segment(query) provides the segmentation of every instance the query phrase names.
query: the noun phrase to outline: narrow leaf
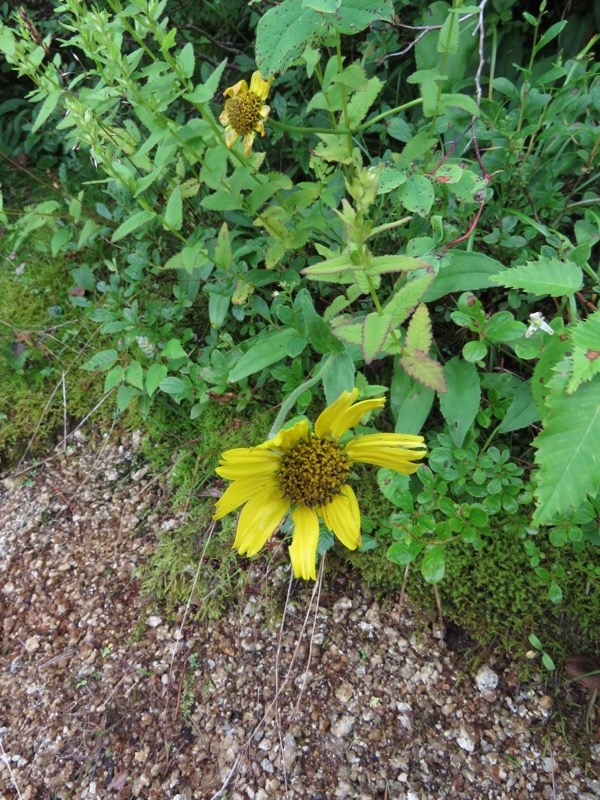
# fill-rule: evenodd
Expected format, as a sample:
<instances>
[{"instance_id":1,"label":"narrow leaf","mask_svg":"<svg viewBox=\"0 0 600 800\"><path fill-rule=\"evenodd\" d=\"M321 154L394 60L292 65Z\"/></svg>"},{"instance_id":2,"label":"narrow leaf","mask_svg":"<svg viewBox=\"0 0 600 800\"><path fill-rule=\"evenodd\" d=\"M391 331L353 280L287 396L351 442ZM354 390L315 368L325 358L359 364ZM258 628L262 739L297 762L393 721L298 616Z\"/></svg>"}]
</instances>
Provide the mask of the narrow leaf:
<instances>
[{"instance_id":1,"label":"narrow leaf","mask_svg":"<svg viewBox=\"0 0 600 800\"><path fill-rule=\"evenodd\" d=\"M177 185L171 194L168 200L164 216L164 220L165 226L171 229L178 230L181 228L183 219L182 212L182 198L180 185Z\"/></svg>"},{"instance_id":2,"label":"narrow leaf","mask_svg":"<svg viewBox=\"0 0 600 800\"><path fill-rule=\"evenodd\" d=\"M261 334L256 342L244 353L233 367L229 375L229 382L235 383L281 360L287 356L287 348L290 343L297 335L297 331L293 329L285 329L283 330Z\"/></svg>"},{"instance_id":3,"label":"narrow leaf","mask_svg":"<svg viewBox=\"0 0 600 800\"><path fill-rule=\"evenodd\" d=\"M372 312L366 316L364 321L361 342L361 346L364 360L366 364L370 364L374 359L383 346L392 326L392 318L387 315L380 315L376 312Z\"/></svg>"},{"instance_id":4,"label":"narrow leaf","mask_svg":"<svg viewBox=\"0 0 600 800\"><path fill-rule=\"evenodd\" d=\"M493 276L505 270L504 265L492 258L480 253L452 250L445 255L441 262L439 271L432 285L423 298L426 303L432 302L450 293L468 291L493 287L503 279L494 283Z\"/></svg>"},{"instance_id":5,"label":"narrow leaf","mask_svg":"<svg viewBox=\"0 0 600 800\"><path fill-rule=\"evenodd\" d=\"M122 223L112 235L111 240L113 243L120 240L129 234L140 228L158 216L152 211L143 210L134 214Z\"/></svg>"},{"instance_id":6,"label":"narrow leaf","mask_svg":"<svg viewBox=\"0 0 600 800\"><path fill-rule=\"evenodd\" d=\"M474 365L455 357L446 364L444 369L447 385L447 393L440 397L440 408L448 427L450 435L457 446L461 447L467 433L471 427L479 410L481 393L479 375Z\"/></svg>"}]
</instances>

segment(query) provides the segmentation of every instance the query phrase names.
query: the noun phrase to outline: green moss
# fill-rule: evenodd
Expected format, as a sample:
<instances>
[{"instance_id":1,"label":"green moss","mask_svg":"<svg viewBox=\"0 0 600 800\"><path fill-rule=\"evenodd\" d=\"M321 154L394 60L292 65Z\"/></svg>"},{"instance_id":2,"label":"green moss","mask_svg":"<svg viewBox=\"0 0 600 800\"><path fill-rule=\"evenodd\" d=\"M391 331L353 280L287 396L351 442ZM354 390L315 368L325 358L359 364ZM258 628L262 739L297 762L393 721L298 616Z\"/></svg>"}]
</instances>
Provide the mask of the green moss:
<instances>
[{"instance_id":1,"label":"green moss","mask_svg":"<svg viewBox=\"0 0 600 800\"><path fill-rule=\"evenodd\" d=\"M102 379L79 368L86 359L85 345L92 333L78 310L71 307L68 294L70 268L59 258L52 260L32 250L25 250L0 271L0 465L5 468L11 465L35 435L30 452L35 455L62 433L66 412L68 427L72 429L72 422L88 414L102 396Z\"/></svg>"}]
</instances>

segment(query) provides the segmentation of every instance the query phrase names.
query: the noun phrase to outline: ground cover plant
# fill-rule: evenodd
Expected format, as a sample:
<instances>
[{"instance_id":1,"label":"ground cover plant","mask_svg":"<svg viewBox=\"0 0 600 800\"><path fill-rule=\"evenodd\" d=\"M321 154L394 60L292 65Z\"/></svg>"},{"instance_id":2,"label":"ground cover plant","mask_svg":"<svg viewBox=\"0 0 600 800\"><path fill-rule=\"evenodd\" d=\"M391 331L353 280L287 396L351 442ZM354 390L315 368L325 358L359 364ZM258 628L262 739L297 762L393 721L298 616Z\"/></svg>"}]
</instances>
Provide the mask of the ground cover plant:
<instances>
[{"instance_id":1,"label":"ground cover plant","mask_svg":"<svg viewBox=\"0 0 600 800\"><path fill-rule=\"evenodd\" d=\"M432 585L442 609L475 631L533 651L550 671L575 647L598 651L600 466L600 324L597 258L600 224L597 184L600 84L596 60L598 11L543 2L534 9L513 0L420 3L331 0L203 4L198 8L153 0L64 1L49 15L4 7L0 32L4 104L0 106L0 149L3 155L3 280L13 286L23 260L43 291L52 273L62 276L61 310L90 334L76 333L79 373L110 406L146 428L159 460L171 425L177 427L178 465L193 489L211 482L223 448L215 435L215 407L223 411L228 448L244 448L244 475L257 467L258 444L274 437L294 454L299 441L313 442L305 423L344 397L365 403L339 434L323 424L316 436L338 440L350 426L387 449L425 440L429 453L413 476L387 451L350 459L330 494L306 497L290 489L258 541L238 540L241 552L256 554L289 511L304 523L291 557L300 578L316 577L315 563L356 518L355 499L363 511L361 546L351 561L366 579L391 587ZM29 342L16 353L13 338L28 327L12 320L1 368L7 376L29 377L45 392L52 359ZM169 538L146 574L147 587L188 586L173 577L190 564ZM229 551L236 521L224 521L220 540ZM226 508L235 511L255 486L249 482ZM17 432L15 413L6 402L3 422ZM27 198L9 177L17 173L32 192ZM355 495L345 491L350 471L360 480ZM339 499L342 521L335 520L328 504ZM260 425L247 424L261 407Z\"/></svg>"}]
</instances>

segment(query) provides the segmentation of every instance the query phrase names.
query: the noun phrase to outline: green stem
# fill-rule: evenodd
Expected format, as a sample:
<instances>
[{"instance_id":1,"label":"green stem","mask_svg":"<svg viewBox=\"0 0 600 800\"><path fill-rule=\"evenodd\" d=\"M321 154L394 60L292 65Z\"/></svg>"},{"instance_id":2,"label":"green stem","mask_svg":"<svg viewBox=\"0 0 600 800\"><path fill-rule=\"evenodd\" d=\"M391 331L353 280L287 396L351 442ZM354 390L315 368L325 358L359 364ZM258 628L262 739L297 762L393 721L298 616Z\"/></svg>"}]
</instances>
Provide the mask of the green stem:
<instances>
[{"instance_id":1,"label":"green stem","mask_svg":"<svg viewBox=\"0 0 600 800\"><path fill-rule=\"evenodd\" d=\"M355 129L355 133L362 133L372 125L377 123L391 115L395 115L402 111L421 105L423 102L421 98L416 99L408 102L383 112L367 121Z\"/></svg>"},{"instance_id":2,"label":"green stem","mask_svg":"<svg viewBox=\"0 0 600 800\"><path fill-rule=\"evenodd\" d=\"M316 373L305 381L288 395L282 404L279 412L273 424L269 433L269 439L272 439L280 430L288 413L295 404L298 398L309 388L321 380L322 376L330 369L332 362L332 355L325 358Z\"/></svg>"},{"instance_id":3,"label":"green stem","mask_svg":"<svg viewBox=\"0 0 600 800\"><path fill-rule=\"evenodd\" d=\"M412 215L389 223L383 224L374 228L368 235L365 239L368 239L381 233L390 230L408 223L412 220Z\"/></svg>"},{"instance_id":4,"label":"green stem","mask_svg":"<svg viewBox=\"0 0 600 800\"><path fill-rule=\"evenodd\" d=\"M345 84L340 84L343 116L346 129L350 130L350 123L348 110L347 91ZM341 51L341 37L338 30L336 33L336 49L337 57L338 75L341 75L343 71L343 61ZM346 133L346 143L348 152L348 156L352 159L353 145L351 133ZM353 167L351 164L351 173L355 172Z\"/></svg>"},{"instance_id":5,"label":"green stem","mask_svg":"<svg viewBox=\"0 0 600 800\"><path fill-rule=\"evenodd\" d=\"M268 124L276 128L284 131L311 134L348 134L352 135L355 132L350 129L338 129L314 127L288 125L269 118L268 120Z\"/></svg>"}]
</instances>

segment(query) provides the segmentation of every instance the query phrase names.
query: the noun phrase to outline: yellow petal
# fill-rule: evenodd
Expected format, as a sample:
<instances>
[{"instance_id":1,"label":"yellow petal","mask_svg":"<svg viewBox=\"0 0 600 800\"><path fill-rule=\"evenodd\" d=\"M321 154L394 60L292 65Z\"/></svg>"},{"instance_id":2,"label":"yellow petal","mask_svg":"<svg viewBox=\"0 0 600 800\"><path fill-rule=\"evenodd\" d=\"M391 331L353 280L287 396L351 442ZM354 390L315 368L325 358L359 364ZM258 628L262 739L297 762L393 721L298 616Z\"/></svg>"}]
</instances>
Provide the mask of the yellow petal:
<instances>
[{"instance_id":1,"label":"yellow petal","mask_svg":"<svg viewBox=\"0 0 600 800\"><path fill-rule=\"evenodd\" d=\"M426 455L426 449L421 437L396 434L376 434L358 437L350 442L345 447L345 452L353 462L367 463L394 470L406 474L413 474L419 467L418 461Z\"/></svg>"},{"instance_id":2,"label":"yellow petal","mask_svg":"<svg viewBox=\"0 0 600 800\"><path fill-rule=\"evenodd\" d=\"M345 391L329 406L320 414L315 423L315 432L318 437L325 438L331 434L332 428L338 417L348 409L354 401L358 395L358 388L353 388L352 392Z\"/></svg>"},{"instance_id":3,"label":"yellow petal","mask_svg":"<svg viewBox=\"0 0 600 800\"><path fill-rule=\"evenodd\" d=\"M333 424L331 428L331 434L336 441L348 430L358 424L362 416L370 410L383 407L386 401L385 398L376 398L362 401L353 405L342 413Z\"/></svg>"},{"instance_id":4,"label":"yellow petal","mask_svg":"<svg viewBox=\"0 0 600 800\"><path fill-rule=\"evenodd\" d=\"M361 541L360 530L360 513L356 496L351 488L347 485L341 488L342 494L337 496L327 505L318 510L327 526L348 549L353 550L359 546Z\"/></svg>"},{"instance_id":5,"label":"yellow petal","mask_svg":"<svg viewBox=\"0 0 600 800\"><path fill-rule=\"evenodd\" d=\"M290 427L282 430L274 437L258 446L258 449L263 449L280 450L286 452L290 450L299 440L307 439L309 435L309 424L308 420L301 420Z\"/></svg>"},{"instance_id":6,"label":"yellow petal","mask_svg":"<svg viewBox=\"0 0 600 800\"><path fill-rule=\"evenodd\" d=\"M289 501L279 493L268 490L258 493L244 505L240 514L237 529L236 536L233 547L243 554L252 556L259 552L282 520L290 506Z\"/></svg>"},{"instance_id":7,"label":"yellow petal","mask_svg":"<svg viewBox=\"0 0 600 800\"><path fill-rule=\"evenodd\" d=\"M268 451L261 451L254 447L252 454L245 454L238 457L223 460L222 463L214 470L218 475L229 480L249 479L261 477L266 478L272 477L279 467L281 458L278 454Z\"/></svg>"},{"instance_id":8,"label":"yellow petal","mask_svg":"<svg viewBox=\"0 0 600 800\"><path fill-rule=\"evenodd\" d=\"M259 479L236 480L229 486L215 505L215 512L212 519L218 520L230 513L241 505L249 500L259 491L265 487L265 478L257 478Z\"/></svg>"},{"instance_id":9,"label":"yellow petal","mask_svg":"<svg viewBox=\"0 0 600 800\"><path fill-rule=\"evenodd\" d=\"M226 146L229 150L232 148L239 135L231 126L227 126L225 130L225 135Z\"/></svg>"},{"instance_id":10,"label":"yellow petal","mask_svg":"<svg viewBox=\"0 0 600 800\"><path fill-rule=\"evenodd\" d=\"M231 87L228 87L223 93L225 97L233 97L240 93L240 91L248 91L248 86L246 80L241 80Z\"/></svg>"},{"instance_id":11,"label":"yellow petal","mask_svg":"<svg viewBox=\"0 0 600 800\"><path fill-rule=\"evenodd\" d=\"M313 510L305 506L299 506L291 515L295 526L291 545L288 549L295 577L299 578L316 580L316 555L319 536L319 524L317 515Z\"/></svg>"},{"instance_id":12,"label":"yellow petal","mask_svg":"<svg viewBox=\"0 0 600 800\"><path fill-rule=\"evenodd\" d=\"M244 149L244 154L246 157L249 156L252 149L252 147L255 137L256 133L253 129L253 131L243 137Z\"/></svg>"},{"instance_id":13,"label":"yellow petal","mask_svg":"<svg viewBox=\"0 0 600 800\"><path fill-rule=\"evenodd\" d=\"M227 107L227 105L222 112L219 117L219 120L223 126L224 126L228 125L229 121L229 111Z\"/></svg>"},{"instance_id":14,"label":"yellow petal","mask_svg":"<svg viewBox=\"0 0 600 800\"><path fill-rule=\"evenodd\" d=\"M262 77L260 71L255 71L251 78L250 87L250 91L264 101L268 95L273 78L272 76L267 82Z\"/></svg>"},{"instance_id":15,"label":"yellow petal","mask_svg":"<svg viewBox=\"0 0 600 800\"><path fill-rule=\"evenodd\" d=\"M265 120L267 119L270 113L271 108L267 105L263 105L260 110L260 116Z\"/></svg>"}]
</instances>

